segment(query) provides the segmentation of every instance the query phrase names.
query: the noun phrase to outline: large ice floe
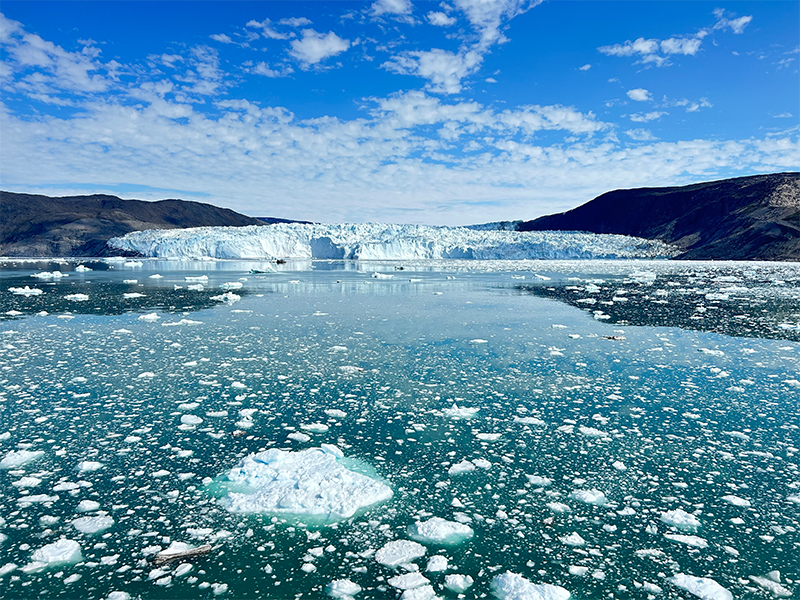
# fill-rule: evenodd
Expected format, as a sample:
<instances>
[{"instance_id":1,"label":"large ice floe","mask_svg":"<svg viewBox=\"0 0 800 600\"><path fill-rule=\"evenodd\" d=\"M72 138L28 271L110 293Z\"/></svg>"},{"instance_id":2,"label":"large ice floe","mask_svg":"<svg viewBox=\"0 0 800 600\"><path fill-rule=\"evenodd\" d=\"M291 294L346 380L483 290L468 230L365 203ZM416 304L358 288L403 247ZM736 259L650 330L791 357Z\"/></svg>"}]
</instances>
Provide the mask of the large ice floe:
<instances>
[{"instance_id":1,"label":"large ice floe","mask_svg":"<svg viewBox=\"0 0 800 600\"><path fill-rule=\"evenodd\" d=\"M309 517L326 522L334 522L352 517L359 510L389 499L394 495L390 487L377 479L353 470L341 462L345 458L335 446L325 446L295 452L273 449L247 456L226 475L229 491L220 501L230 512L278 514Z\"/></svg>"},{"instance_id":2,"label":"large ice floe","mask_svg":"<svg viewBox=\"0 0 800 600\"><path fill-rule=\"evenodd\" d=\"M508 571L495 577L492 582L491 586L495 596L501 600L567 600L571 599L571 593L562 587L549 584L535 584L520 575Z\"/></svg>"},{"instance_id":3,"label":"large ice floe","mask_svg":"<svg viewBox=\"0 0 800 600\"><path fill-rule=\"evenodd\" d=\"M173 230L150 230L134 232L107 242L112 248L137 252L145 256L168 258L268 259L281 258L384 260L443 259L508 260L523 259L566 259L669 258L677 253L675 249L660 242L627 236L554 231L549 232L482 231L467 228L388 224L346 224L278 224L266 226L232 227L208 227Z\"/></svg>"}]
</instances>

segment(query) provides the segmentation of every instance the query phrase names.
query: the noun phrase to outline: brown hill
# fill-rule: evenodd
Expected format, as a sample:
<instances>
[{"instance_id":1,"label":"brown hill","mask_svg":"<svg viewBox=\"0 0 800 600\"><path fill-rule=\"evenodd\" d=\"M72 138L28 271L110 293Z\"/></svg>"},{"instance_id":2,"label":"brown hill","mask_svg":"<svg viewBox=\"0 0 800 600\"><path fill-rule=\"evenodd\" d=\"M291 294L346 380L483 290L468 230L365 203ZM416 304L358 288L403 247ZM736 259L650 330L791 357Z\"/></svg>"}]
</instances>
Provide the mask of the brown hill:
<instances>
[{"instance_id":1,"label":"brown hill","mask_svg":"<svg viewBox=\"0 0 800 600\"><path fill-rule=\"evenodd\" d=\"M232 226L265 225L270 219L261 220L207 204L173 199L154 202L122 199L108 195L75 196L55 198L41 195L24 194L0 191L0 256L98 256L119 255L120 251L113 251L105 245L108 239L134 231L149 229L168 229L207 226Z\"/></svg>"},{"instance_id":2,"label":"brown hill","mask_svg":"<svg viewBox=\"0 0 800 600\"><path fill-rule=\"evenodd\" d=\"M730 179L678 187L631 189L608 192L572 210L518 224L519 231L562 230L620 234L660 240L677 245L683 251L678 259L800 261L800 173L789 172Z\"/></svg>"}]
</instances>

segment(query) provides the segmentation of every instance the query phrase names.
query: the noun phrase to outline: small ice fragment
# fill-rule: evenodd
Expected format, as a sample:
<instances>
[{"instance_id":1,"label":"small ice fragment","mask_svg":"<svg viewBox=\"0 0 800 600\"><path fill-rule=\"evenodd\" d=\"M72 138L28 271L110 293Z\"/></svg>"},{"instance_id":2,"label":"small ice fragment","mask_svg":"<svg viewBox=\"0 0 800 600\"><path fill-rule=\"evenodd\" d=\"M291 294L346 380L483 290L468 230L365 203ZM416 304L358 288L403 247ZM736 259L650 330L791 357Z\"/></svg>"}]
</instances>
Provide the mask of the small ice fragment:
<instances>
[{"instance_id":1,"label":"small ice fragment","mask_svg":"<svg viewBox=\"0 0 800 600\"><path fill-rule=\"evenodd\" d=\"M482 441L496 441L502 437L502 433L476 433L475 436L478 439Z\"/></svg>"},{"instance_id":2,"label":"small ice fragment","mask_svg":"<svg viewBox=\"0 0 800 600\"><path fill-rule=\"evenodd\" d=\"M454 403L452 407L444 410L443 412L448 418L455 419L472 419L480 410L480 408L468 407L460 407Z\"/></svg>"},{"instance_id":3,"label":"small ice fragment","mask_svg":"<svg viewBox=\"0 0 800 600\"><path fill-rule=\"evenodd\" d=\"M111 591L105 600L130 600L131 598L130 593L123 591Z\"/></svg>"},{"instance_id":4,"label":"small ice fragment","mask_svg":"<svg viewBox=\"0 0 800 600\"><path fill-rule=\"evenodd\" d=\"M375 561L386 566L394 567L414 560L425 555L426 551L426 547L414 541L404 540L397 540L389 542L381 548L375 554Z\"/></svg>"},{"instance_id":5,"label":"small ice fragment","mask_svg":"<svg viewBox=\"0 0 800 600\"><path fill-rule=\"evenodd\" d=\"M67 300L81 302L84 301L88 301L89 297L88 295L80 293L75 293L77 294L70 294L63 297Z\"/></svg>"},{"instance_id":6,"label":"small ice fragment","mask_svg":"<svg viewBox=\"0 0 800 600\"><path fill-rule=\"evenodd\" d=\"M44 294L43 290L36 288L31 288L27 285L22 288L16 287L10 287L9 290L12 294L16 295L27 296L36 296Z\"/></svg>"},{"instance_id":7,"label":"small ice fragment","mask_svg":"<svg viewBox=\"0 0 800 600\"><path fill-rule=\"evenodd\" d=\"M669 579L670 582L703 600L733 600L733 594L724 588L718 583L712 579L691 576L682 573L678 573Z\"/></svg>"},{"instance_id":8,"label":"small ice fragment","mask_svg":"<svg viewBox=\"0 0 800 600\"><path fill-rule=\"evenodd\" d=\"M63 538L56 542L46 545L32 553L32 559L33 563L39 563L44 565L42 568L53 565L72 564L83 561L80 545L75 541Z\"/></svg>"},{"instance_id":9,"label":"small ice fragment","mask_svg":"<svg viewBox=\"0 0 800 600\"><path fill-rule=\"evenodd\" d=\"M425 543L445 545L456 545L470 538L474 535L473 529L464 524L446 520L439 517L433 517L426 521L415 523L408 527L408 533L411 538L417 541Z\"/></svg>"},{"instance_id":10,"label":"small ice fragment","mask_svg":"<svg viewBox=\"0 0 800 600\"><path fill-rule=\"evenodd\" d=\"M562 503L556 502L552 502L547 504L547 506L552 512L561 513L571 512L571 508L567 505Z\"/></svg>"},{"instance_id":11,"label":"small ice fragment","mask_svg":"<svg viewBox=\"0 0 800 600\"><path fill-rule=\"evenodd\" d=\"M103 463L95 461L82 461L78 464L77 468L79 472L90 472L95 471L103 467Z\"/></svg>"},{"instance_id":12,"label":"small ice fragment","mask_svg":"<svg viewBox=\"0 0 800 600\"><path fill-rule=\"evenodd\" d=\"M507 571L504 574L498 575L492 580L491 587L494 594L500 600L567 600L571 599L571 593L562 587L549 584L535 584L518 574Z\"/></svg>"},{"instance_id":13,"label":"small ice fragment","mask_svg":"<svg viewBox=\"0 0 800 600\"><path fill-rule=\"evenodd\" d=\"M426 569L427 572L441 572L447 570L449 561L446 557L439 555L433 555L428 561Z\"/></svg>"},{"instance_id":14,"label":"small ice fragment","mask_svg":"<svg viewBox=\"0 0 800 600\"><path fill-rule=\"evenodd\" d=\"M287 438L303 443L309 441L312 439L309 435L299 432L293 432L289 434L288 433Z\"/></svg>"},{"instance_id":15,"label":"small ice fragment","mask_svg":"<svg viewBox=\"0 0 800 600\"><path fill-rule=\"evenodd\" d=\"M76 509L77 512L90 512L98 510L100 508L100 504L95 501L89 499L80 501Z\"/></svg>"},{"instance_id":16,"label":"small ice fragment","mask_svg":"<svg viewBox=\"0 0 800 600\"><path fill-rule=\"evenodd\" d=\"M114 525L114 519L109 516L96 516L88 517L79 517L72 522L73 527L80 532L88 534L94 534L109 528Z\"/></svg>"},{"instance_id":17,"label":"small ice fragment","mask_svg":"<svg viewBox=\"0 0 800 600\"><path fill-rule=\"evenodd\" d=\"M695 516L688 513L681 509L678 509L662 513L660 520L667 525L673 526L679 529L693 531L700 527L701 523Z\"/></svg>"},{"instance_id":18,"label":"small ice fragment","mask_svg":"<svg viewBox=\"0 0 800 600\"><path fill-rule=\"evenodd\" d=\"M748 577L760 587L770 592L776 597L792 597L792 592L778 582L767 577L751 576Z\"/></svg>"},{"instance_id":19,"label":"small ice fragment","mask_svg":"<svg viewBox=\"0 0 800 600\"><path fill-rule=\"evenodd\" d=\"M468 575L455 574L445 575L445 582L444 584L446 588L458 594L464 593L467 590L473 585L474 581L472 577Z\"/></svg>"},{"instance_id":20,"label":"small ice fragment","mask_svg":"<svg viewBox=\"0 0 800 600\"><path fill-rule=\"evenodd\" d=\"M348 579L332 580L326 587L326 593L333 598L340 598L345 600L360 593L362 591L362 587Z\"/></svg>"},{"instance_id":21,"label":"small ice fragment","mask_svg":"<svg viewBox=\"0 0 800 600\"><path fill-rule=\"evenodd\" d=\"M578 576L584 576L588 571L590 567L576 565L572 565L568 567L568 571L571 575Z\"/></svg>"},{"instance_id":22,"label":"small ice fragment","mask_svg":"<svg viewBox=\"0 0 800 600\"><path fill-rule=\"evenodd\" d=\"M664 536L667 539L690 546L702 549L707 548L709 544L706 540L697 536L665 533Z\"/></svg>"},{"instance_id":23,"label":"small ice fragment","mask_svg":"<svg viewBox=\"0 0 800 600\"><path fill-rule=\"evenodd\" d=\"M458 463L451 466L448 470L448 475L454 475L462 473L474 471L476 467L473 463L465 459Z\"/></svg>"},{"instance_id":24,"label":"small ice fragment","mask_svg":"<svg viewBox=\"0 0 800 600\"><path fill-rule=\"evenodd\" d=\"M427 585L431 582L428 579L418 572L412 572L397 576L387 579L388 584L398 589L405 590L413 589Z\"/></svg>"},{"instance_id":25,"label":"small ice fragment","mask_svg":"<svg viewBox=\"0 0 800 600\"><path fill-rule=\"evenodd\" d=\"M750 507L751 505L750 501L734 495L724 495L721 499L735 506L744 507Z\"/></svg>"},{"instance_id":26,"label":"small ice fragment","mask_svg":"<svg viewBox=\"0 0 800 600\"><path fill-rule=\"evenodd\" d=\"M470 344L484 344L488 343L488 340L477 338L469 341Z\"/></svg>"},{"instance_id":27,"label":"small ice fragment","mask_svg":"<svg viewBox=\"0 0 800 600\"><path fill-rule=\"evenodd\" d=\"M566 536L561 537L560 540L565 544L571 546L581 546L585 545L586 541L578 533L574 532Z\"/></svg>"},{"instance_id":28,"label":"small ice fragment","mask_svg":"<svg viewBox=\"0 0 800 600\"><path fill-rule=\"evenodd\" d=\"M145 297L145 294L140 293L136 292L131 292L133 293L123 293L123 298L126 299L133 299Z\"/></svg>"},{"instance_id":29,"label":"small ice fragment","mask_svg":"<svg viewBox=\"0 0 800 600\"><path fill-rule=\"evenodd\" d=\"M154 313L145 314L138 317L139 320L147 322L154 322L160 319L161 318L157 313L153 312Z\"/></svg>"},{"instance_id":30,"label":"small ice fragment","mask_svg":"<svg viewBox=\"0 0 800 600\"><path fill-rule=\"evenodd\" d=\"M201 424L204 420L200 417L195 415L189 414L182 415L180 420L182 424L186 425L195 426Z\"/></svg>"},{"instance_id":31,"label":"small ice fragment","mask_svg":"<svg viewBox=\"0 0 800 600\"><path fill-rule=\"evenodd\" d=\"M7 453L0 463L0 469L14 469L22 466L29 462L36 460L44 455L44 451L12 450Z\"/></svg>"},{"instance_id":32,"label":"small ice fragment","mask_svg":"<svg viewBox=\"0 0 800 600\"><path fill-rule=\"evenodd\" d=\"M576 490L570 493L569 497L574 500L588 504L601 506L606 504L608 500L603 492L596 489L590 490Z\"/></svg>"},{"instance_id":33,"label":"small ice fragment","mask_svg":"<svg viewBox=\"0 0 800 600\"><path fill-rule=\"evenodd\" d=\"M612 463L612 467L617 470L619 471L623 471L627 470L627 468L625 464L618 460Z\"/></svg>"},{"instance_id":34,"label":"small ice fragment","mask_svg":"<svg viewBox=\"0 0 800 600\"><path fill-rule=\"evenodd\" d=\"M310 424L301 424L300 428L306 431L309 431L313 433L323 433L329 430L329 426L321 423L312 423Z\"/></svg>"}]
</instances>

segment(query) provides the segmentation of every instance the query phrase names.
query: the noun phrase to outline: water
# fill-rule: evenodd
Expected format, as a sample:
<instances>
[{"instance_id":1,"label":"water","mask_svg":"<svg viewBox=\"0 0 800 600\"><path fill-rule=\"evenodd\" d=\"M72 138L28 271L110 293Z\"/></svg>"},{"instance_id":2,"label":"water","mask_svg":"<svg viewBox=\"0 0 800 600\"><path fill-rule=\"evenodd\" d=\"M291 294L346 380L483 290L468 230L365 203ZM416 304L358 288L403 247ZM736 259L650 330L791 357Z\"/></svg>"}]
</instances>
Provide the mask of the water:
<instances>
[{"instance_id":1,"label":"water","mask_svg":"<svg viewBox=\"0 0 800 600\"><path fill-rule=\"evenodd\" d=\"M475 582L466 597L491 597L491 579L509 569L534 582L564 586L577 598L646 598L656 584L667 598L691 597L667 581L676 572L712 578L740 598L773 597L748 578L780 570L784 587L796 591L800 568L800 482L798 467L800 374L800 267L795 265L644 262L419 262L403 264L323 261L289 263L144 261L141 267L115 262L91 264L92 272L75 273L75 263L4 262L0 277L0 459L12 450L44 451L40 459L0 472L1 562L19 567L0 576L0 597L105 598L115 589L146 598L319 598L331 580L349 579L363 588L358 598L399 598L387 579L406 571L377 564L373 553L391 540L409 539L407 526L433 516L466 522L476 534L456 546L428 545L426 556L415 561L438 595L455 598L443 585L446 574L470 575ZM312 519L228 513L219 503L218 480L245 456L268 448L302 449L334 443L357 469L390 482L394 497L342 521L322 525ZM25 573L34 551L63 537L79 542L83 561ZM211 554L190 561L192 569L180 575L176 563L154 572L153 555L174 541L213 545ZM114 525L95 534L81 533L70 523L79 516L111 515ZM680 508L702 523L696 531L680 531L661 521L664 513ZM569 496L578 489L603 491L606 505L584 504ZM241 283L237 301L212 300L225 282ZM447 556L450 570L425 573L429 556ZM447 416L452 404L480 410L469 420ZM56 268L70 275L50 282L29 275ZM694 535L708 544L699 549L664 535ZM44 291L40 296L18 296L6 290L27 285ZM448 475L449 468L467 459L478 465L470 472ZM97 501L100 512L77 513L81 500ZM204 276L203 290L188 290L186 277ZM101 469L78 472L80 461L100 461ZM527 476L547 477L551 485L542 487ZM193 426L180 420L186 414L203 419ZM751 506L736 506L727 495L747 500ZM89 300L64 300L79 292Z\"/></svg>"}]
</instances>

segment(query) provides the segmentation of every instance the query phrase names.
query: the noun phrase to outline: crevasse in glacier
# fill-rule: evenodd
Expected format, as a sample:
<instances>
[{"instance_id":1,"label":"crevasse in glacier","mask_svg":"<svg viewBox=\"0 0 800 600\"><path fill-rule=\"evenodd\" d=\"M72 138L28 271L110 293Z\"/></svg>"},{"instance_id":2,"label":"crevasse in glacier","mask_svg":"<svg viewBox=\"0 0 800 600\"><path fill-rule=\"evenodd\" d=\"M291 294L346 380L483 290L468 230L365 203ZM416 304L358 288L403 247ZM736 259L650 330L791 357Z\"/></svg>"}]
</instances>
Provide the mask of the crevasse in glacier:
<instances>
[{"instance_id":1,"label":"crevasse in glacier","mask_svg":"<svg viewBox=\"0 0 800 600\"><path fill-rule=\"evenodd\" d=\"M112 248L137 252L145 256L168 258L269 259L285 258L383 260L447 259L503 260L530 259L573 259L668 258L678 253L675 248L657 241L619 235L603 235L573 232L524 232L400 224L278 224L266 226L232 227L208 227L173 230L152 230L133 232L107 242Z\"/></svg>"}]
</instances>

